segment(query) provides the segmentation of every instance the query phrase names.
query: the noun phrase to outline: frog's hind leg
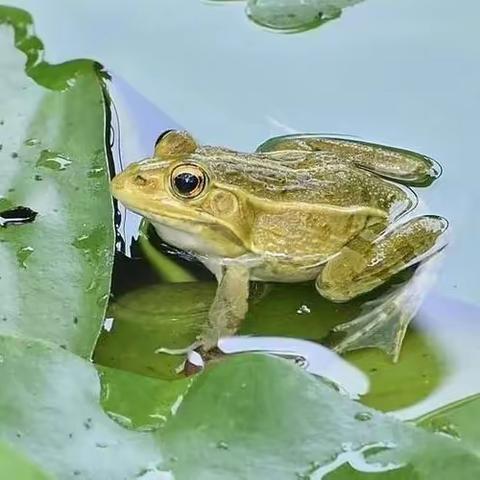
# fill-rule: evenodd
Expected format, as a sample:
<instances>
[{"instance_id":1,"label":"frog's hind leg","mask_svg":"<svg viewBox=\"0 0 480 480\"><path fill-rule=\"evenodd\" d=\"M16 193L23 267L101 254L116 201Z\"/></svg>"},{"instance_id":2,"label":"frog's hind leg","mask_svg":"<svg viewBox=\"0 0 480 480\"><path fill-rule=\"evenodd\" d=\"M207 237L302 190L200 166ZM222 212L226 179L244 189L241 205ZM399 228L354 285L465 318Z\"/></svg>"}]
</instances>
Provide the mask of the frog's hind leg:
<instances>
[{"instance_id":1,"label":"frog's hind leg","mask_svg":"<svg viewBox=\"0 0 480 480\"><path fill-rule=\"evenodd\" d=\"M271 138L257 148L257 152L270 152L286 150L297 150L326 153L327 158L335 156L344 161L349 161L364 169L385 177L408 185L425 186L429 185L441 175L441 168L439 164L427 156L409 150L357 140L317 134L295 134Z\"/></svg>"},{"instance_id":2,"label":"frog's hind leg","mask_svg":"<svg viewBox=\"0 0 480 480\"><path fill-rule=\"evenodd\" d=\"M418 263L437 252L444 246L444 233L448 225L445 219L435 216L421 216L413 219L397 227L372 243L360 238L356 239L342 249L340 253L328 261L316 281L316 287L321 295L333 301L343 302L370 291L383 284L400 271ZM340 326L336 330L346 334L341 343L337 346L337 350L344 351L367 347L379 347L397 359L405 332L420 303L419 297L425 292L425 285L417 278L417 282L387 296L369 314L365 314L353 321Z\"/></svg>"}]
</instances>

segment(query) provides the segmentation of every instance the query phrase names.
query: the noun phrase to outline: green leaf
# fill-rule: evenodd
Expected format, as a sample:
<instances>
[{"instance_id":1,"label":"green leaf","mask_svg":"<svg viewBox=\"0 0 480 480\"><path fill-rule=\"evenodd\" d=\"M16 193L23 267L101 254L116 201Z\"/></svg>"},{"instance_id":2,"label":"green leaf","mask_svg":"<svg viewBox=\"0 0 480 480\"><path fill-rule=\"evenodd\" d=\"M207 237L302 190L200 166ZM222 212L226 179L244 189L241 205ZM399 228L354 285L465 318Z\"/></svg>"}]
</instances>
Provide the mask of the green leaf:
<instances>
[{"instance_id":1,"label":"green leaf","mask_svg":"<svg viewBox=\"0 0 480 480\"><path fill-rule=\"evenodd\" d=\"M35 466L6 444L0 442L0 478L4 479L25 480L49 480L52 478L42 472Z\"/></svg>"},{"instance_id":2,"label":"green leaf","mask_svg":"<svg viewBox=\"0 0 480 480\"><path fill-rule=\"evenodd\" d=\"M331 20L338 18L342 14L342 9L360 2L361 0L248 0L247 5L247 14L250 19L259 25L279 31L290 33L299 32L318 27Z\"/></svg>"},{"instance_id":3,"label":"green leaf","mask_svg":"<svg viewBox=\"0 0 480 480\"><path fill-rule=\"evenodd\" d=\"M480 395L476 395L454 403L424 416L416 421L418 425L430 431L447 435L459 439L473 451L480 455L480 432L477 421L480 415Z\"/></svg>"},{"instance_id":4,"label":"green leaf","mask_svg":"<svg viewBox=\"0 0 480 480\"><path fill-rule=\"evenodd\" d=\"M193 382L174 416L166 424L163 433L165 447L176 460L171 466L176 479L212 480L232 478L274 478L278 480L297 478L322 478L321 473L325 474L348 462L366 470L374 467L379 471L397 470L399 478L450 479L461 472L462 478L476 478L480 473L480 459L456 441L427 433L370 409L341 395L330 387L286 361L262 355L242 355L230 359L212 368ZM405 478L406 470L412 474Z\"/></svg>"},{"instance_id":5,"label":"green leaf","mask_svg":"<svg viewBox=\"0 0 480 480\"><path fill-rule=\"evenodd\" d=\"M39 213L33 223L0 228L0 298L1 310L0 333L17 335L49 340L85 357L90 357L101 323L108 298L113 252L113 209L108 187L108 167L105 149L106 111L102 74L97 64L84 60L52 66L42 60L42 43L33 35L30 16L25 11L0 6L0 51L0 102L2 106L0 128L2 148L0 152L0 191L3 207L25 206Z\"/></svg>"},{"instance_id":6,"label":"green leaf","mask_svg":"<svg viewBox=\"0 0 480 480\"><path fill-rule=\"evenodd\" d=\"M61 479L74 478L112 480L141 477L147 470L160 470L162 458L157 440L151 435L128 431L109 418L99 405L100 389L99 379L94 367L88 362L56 346L39 341L23 340L11 337L0 337L0 353L2 360L0 367L2 385L9 387L0 389L0 438L5 441L55 477Z\"/></svg>"},{"instance_id":7,"label":"green leaf","mask_svg":"<svg viewBox=\"0 0 480 480\"><path fill-rule=\"evenodd\" d=\"M216 285L212 283L191 283L166 284L135 290L116 299L109 307L108 316L114 319L110 332L103 331L96 348L94 359L99 364L144 375L170 379L178 377L176 370L184 361L184 357L164 354L156 354L156 350L162 347L174 349L189 346L200 332L202 325L206 318L209 307L214 297Z\"/></svg>"},{"instance_id":8,"label":"green leaf","mask_svg":"<svg viewBox=\"0 0 480 480\"><path fill-rule=\"evenodd\" d=\"M41 342L4 337L0 339L2 384L9 387L0 389L0 437L56 478L69 478L76 473L87 479L141 478L149 472L162 472L166 480L172 468L176 479L261 478L291 479L308 471L333 468L335 458L354 459L360 454L368 464L379 463L385 469L406 464L420 478L448 478L455 471L461 471L468 479L480 474L479 459L455 441L433 435L374 411L341 395L330 387L285 361L262 355L243 355L230 358L191 380L177 398L164 427L153 433L128 431L109 418L99 406L100 386L94 367L88 362L60 348ZM116 414L116 404L120 405L124 419L132 414L140 426L150 412L158 416L160 401L145 402L149 395L161 394L164 383L152 379L148 389L144 378L134 375L117 379L113 370L103 388L117 388L118 395L104 398L111 414Z\"/></svg>"},{"instance_id":9,"label":"green leaf","mask_svg":"<svg viewBox=\"0 0 480 480\"><path fill-rule=\"evenodd\" d=\"M181 399L194 379L184 377L174 381L166 381L106 367L97 366L100 376L102 387L101 403L106 412L121 424L127 427L145 431L154 430L164 425L174 412L176 403Z\"/></svg>"}]
</instances>

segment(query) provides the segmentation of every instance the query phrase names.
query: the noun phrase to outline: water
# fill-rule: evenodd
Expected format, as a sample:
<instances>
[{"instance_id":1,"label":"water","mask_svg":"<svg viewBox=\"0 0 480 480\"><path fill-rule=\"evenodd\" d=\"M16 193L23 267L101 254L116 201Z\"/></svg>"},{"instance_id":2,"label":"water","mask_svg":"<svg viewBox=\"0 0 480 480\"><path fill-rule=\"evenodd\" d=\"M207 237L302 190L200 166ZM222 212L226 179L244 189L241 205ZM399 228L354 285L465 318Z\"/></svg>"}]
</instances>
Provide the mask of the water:
<instances>
[{"instance_id":1,"label":"water","mask_svg":"<svg viewBox=\"0 0 480 480\"><path fill-rule=\"evenodd\" d=\"M349 364L329 350L316 343L299 339L265 336L255 319L267 315L284 317L283 323L289 324L284 305L276 312L270 306L279 304L267 290L265 305L270 305L257 314L255 308L246 320L246 330L262 336L258 338L238 337L221 345L223 351L229 353L244 351L268 351L285 357L301 359L302 366L311 372L330 380L344 392L355 398L360 398L369 405L393 412L403 419L411 419L476 392L480 392L480 384L468 378L468 369L460 359L465 352L461 344L465 337L465 330L458 331L456 337L441 329L440 325L449 325L452 317L456 317L456 328L464 324L458 320L463 317L466 330L476 315L462 315L462 303L445 299L437 292L430 296L417 317L404 345L399 365L394 365L379 352L356 352L347 355L352 373L341 372ZM114 75L110 90L113 96L116 114L114 118L115 138L114 157L117 170L124 169L131 159L138 159L149 155L159 132L179 126L167 116L159 111L122 79ZM147 374L141 363L151 364L165 361L153 353L160 347L171 348L173 345L149 344L142 340L142 326L133 327L139 342L132 341L132 332L120 318L113 332L102 336L96 358L101 363ZM123 253L117 256L117 274L114 278L114 295L118 296L137 287L156 284L159 280L136 240L140 218L123 210L119 229L125 241L121 244ZM317 340L325 336L325 331L317 333L318 327L314 322L324 322L323 330L328 330L332 324L353 319L358 314L355 305L337 306L329 312L327 302L315 304L322 301L314 291L299 287L299 295L292 294L295 306L290 315L307 319L306 328L295 329L298 334ZM155 241L154 246L189 269L195 277L205 280L213 278L202 266L188 261L188 256L179 259L177 250ZM133 131L128 131L129 138L125 139L122 126L142 121L147 118L145 125L132 140ZM183 358L171 357L166 367L172 376L182 370ZM292 336L279 322L271 327L269 333ZM171 290L158 293L157 297L173 299ZM173 347L186 347L194 340L194 336L185 339L184 343ZM168 305L159 300L155 308L168 310ZM129 351L127 365L119 359L125 355L125 350ZM206 302L202 315L206 314L210 297L206 296ZM162 366L156 373L162 378L166 373ZM423 357L425 366L419 368L418 359ZM287 286L290 293L297 287ZM478 349L470 348L469 356ZM106 360L107 353L114 360ZM214 284L209 294L213 296ZM456 367L460 360L463 367ZM332 360L325 361L329 354ZM147 328L145 335L151 336ZM152 324L159 321L152 318Z\"/></svg>"},{"instance_id":2,"label":"water","mask_svg":"<svg viewBox=\"0 0 480 480\"><path fill-rule=\"evenodd\" d=\"M362 395L363 400L407 420L480 392L477 368L480 358L478 343L480 292L477 280L479 224L476 211L480 196L477 184L480 172L477 145L479 66L473 59L480 56L476 19L480 16L480 4L472 0L463 1L454 8L446 2L404 0L396 3L366 0L344 10L341 17L310 31L293 35L277 35L247 21L244 1L215 6L191 1L187 8L178 8L178 0L148 0L120 5L112 0L97 3L92 0L68 5L61 1L16 0L12 4L28 9L34 16L37 32L44 41L50 62L59 62L76 57L90 57L101 61L113 75L111 89L119 119L114 118L116 169L149 155L160 132L181 126L192 132L200 141L250 151L271 136L299 132L322 132L351 136L421 152L438 160L445 169L442 178L432 187L418 191L431 213L441 214L450 220L454 238L446 251L434 291L426 299L407 336L399 365L393 365L379 353L368 351L349 354L344 358L368 378L370 392ZM117 297L133 289L159 282L136 240L140 219L121 210L120 232L124 240L115 267L114 292ZM291 318L300 318L301 340L291 342L287 353L312 360L301 341L319 340L313 317L349 319L353 313L346 308L334 314L308 292L307 287L291 287ZM182 257L179 261L201 280L212 278L201 267ZM267 339L285 333L285 326L273 323L261 333ZM262 308L260 302L244 328L254 327ZM286 292L275 286L264 298L276 299ZM106 18L115 25L107 39L102 34ZM135 343L123 339L120 347L134 351ZM143 356L154 362L153 344L150 352L143 352ZM349 382L337 380L347 391ZM172 360L169 369L173 371L178 365ZM170 247L158 244L166 254ZM306 337L315 330L318 338ZM111 336L100 341L113 343Z\"/></svg>"}]
</instances>

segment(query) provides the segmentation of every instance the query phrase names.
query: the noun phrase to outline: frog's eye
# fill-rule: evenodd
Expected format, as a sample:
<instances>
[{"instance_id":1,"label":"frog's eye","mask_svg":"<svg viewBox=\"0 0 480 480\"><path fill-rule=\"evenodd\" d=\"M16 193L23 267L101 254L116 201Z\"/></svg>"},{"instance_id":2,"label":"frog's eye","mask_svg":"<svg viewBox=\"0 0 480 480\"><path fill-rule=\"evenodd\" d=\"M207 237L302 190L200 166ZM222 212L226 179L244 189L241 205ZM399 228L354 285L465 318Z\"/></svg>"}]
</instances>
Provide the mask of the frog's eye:
<instances>
[{"instance_id":1,"label":"frog's eye","mask_svg":"<svg viewBox=\"0 0 480 480\"><path fill-rule=\"evenodd\" d=\"M179 166L174 169L171 175L171 183L172 189L176 195L181 196L179 197L190 199L198 197L203 191L206 185L207 178L205 172L198 166L191 164L185 164Z\"/></svg>"}]
</instances>

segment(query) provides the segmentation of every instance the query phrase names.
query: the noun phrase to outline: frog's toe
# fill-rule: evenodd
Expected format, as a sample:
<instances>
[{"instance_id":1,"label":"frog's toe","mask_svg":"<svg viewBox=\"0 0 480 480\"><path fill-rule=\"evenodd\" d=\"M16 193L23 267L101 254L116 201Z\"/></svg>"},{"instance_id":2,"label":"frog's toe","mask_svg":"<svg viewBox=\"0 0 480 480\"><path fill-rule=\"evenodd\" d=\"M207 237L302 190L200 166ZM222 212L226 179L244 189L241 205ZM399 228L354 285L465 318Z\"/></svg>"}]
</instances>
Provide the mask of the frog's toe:
<instances>
[{"instance_id":1,"label":"frog's toe","mask_svg":"<svg viewBox=\"0 0 480 480\"><path fill-rule=\"evenodd\" d=\"M339 353L353 350L372 347L381 349L396 362L399 357L402 344L409 324L416 314L437 273L441 258L437 256L430 259L419 266L410 280L406 283L383 296L365 304L366 310L361 316L350 322L335 327L333 331L344 333L343 338L332 348Z\"/></svg>"},{"instance_id":2,"label":"frog's toe","mask_svg":"<svg viewBox=\"0 0 480 480\"><path fill-rule=\"evenodd\" d=\"M384 351L394 362L398 361L403 341L405 335L409 324L413 315L409 312L404 311L396 305L385 305L385 306L350 322L340 325L334 328L334 332L340 332L345 334L341 341L332 348L337 352L342 353L354 350L366 348L378 348Z\"/></svg>"},{"instance_id":3,"label":"frog's toe","mask_svg":"<svg viewBox=\"0 0 480 480\"><path fill-rule=\"evenodd\" d=\"M164 354L176 356L186 355L188 354L200 346L201 346L201 342L197 341L186 347L178 348L171 348L161 347L157 349L156 349L154 353L159 354Z\"/></svg>"}]
</instances>

